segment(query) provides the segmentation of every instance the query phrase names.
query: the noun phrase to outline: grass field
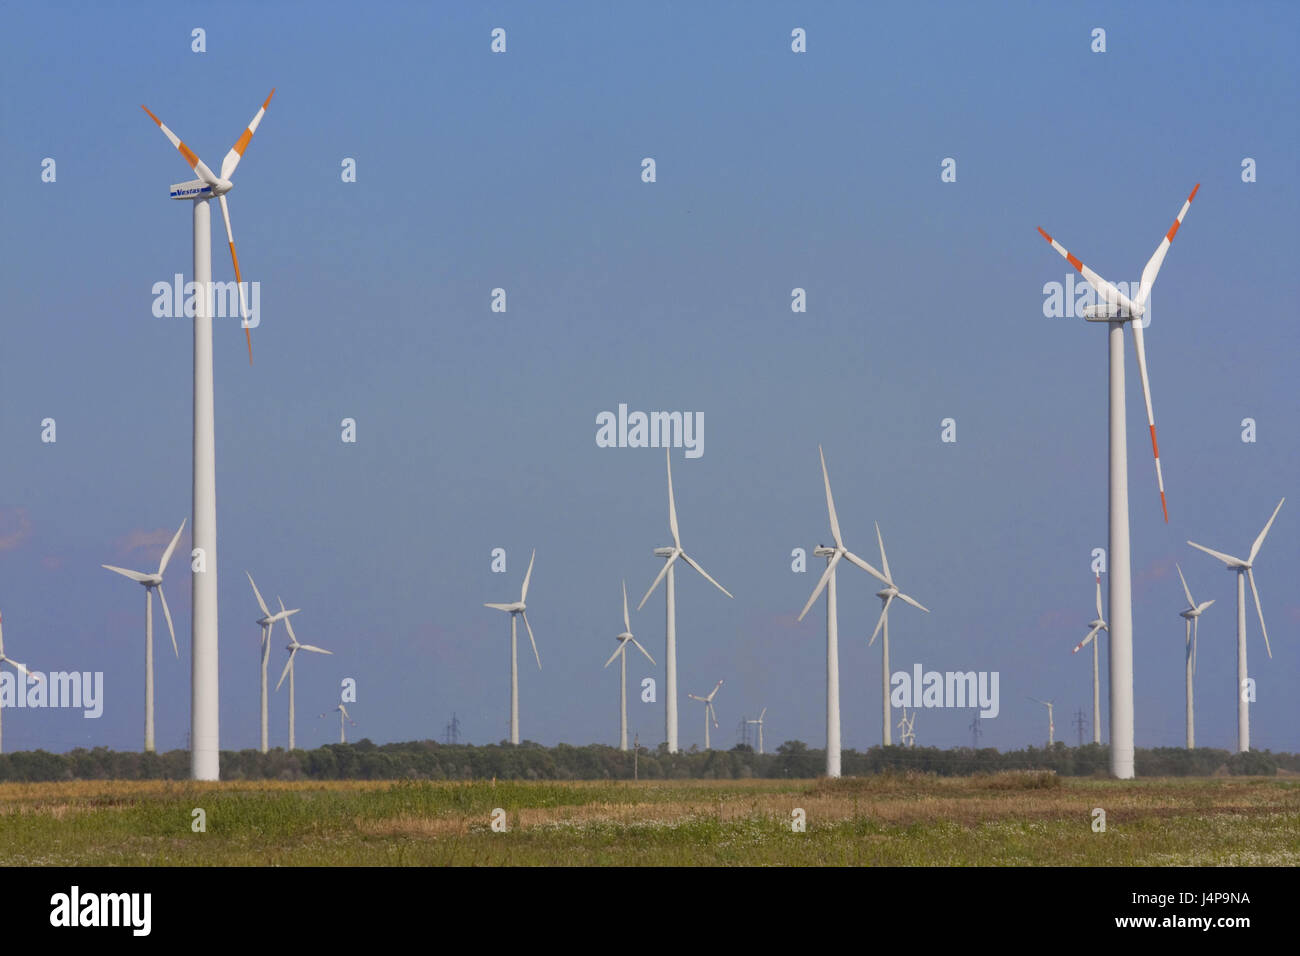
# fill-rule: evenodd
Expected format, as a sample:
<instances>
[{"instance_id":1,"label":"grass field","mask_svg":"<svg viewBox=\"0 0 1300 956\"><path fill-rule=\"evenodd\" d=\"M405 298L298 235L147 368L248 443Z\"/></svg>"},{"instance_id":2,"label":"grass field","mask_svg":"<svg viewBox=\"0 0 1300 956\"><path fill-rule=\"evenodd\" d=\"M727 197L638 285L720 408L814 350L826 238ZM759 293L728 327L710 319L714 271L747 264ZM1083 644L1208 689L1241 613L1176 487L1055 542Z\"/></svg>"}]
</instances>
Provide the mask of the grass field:
<instances>
[{"instance_id":1,"label":"grass field","mask_svg":"<svg viewBox=\"0 0 1300 956\"><path fill-rule=\"evenodd\" d=\"M1015 773L963 778L896 775L828 780L585 782L237 782L214 784L108 781L0 785L0 865L1141 865L1295 866L1300 863L1300 782L1293 778L1167 778L1122 782ZM505 811L506 832L494 832L489 821L495 807ZM792 810L804 810L807 832L792 832ZM1105 809L1106 832L1093 832L1093 808ZM206 811L206 833L192 830L194 808Z\"/></svg>"}]
</instances>

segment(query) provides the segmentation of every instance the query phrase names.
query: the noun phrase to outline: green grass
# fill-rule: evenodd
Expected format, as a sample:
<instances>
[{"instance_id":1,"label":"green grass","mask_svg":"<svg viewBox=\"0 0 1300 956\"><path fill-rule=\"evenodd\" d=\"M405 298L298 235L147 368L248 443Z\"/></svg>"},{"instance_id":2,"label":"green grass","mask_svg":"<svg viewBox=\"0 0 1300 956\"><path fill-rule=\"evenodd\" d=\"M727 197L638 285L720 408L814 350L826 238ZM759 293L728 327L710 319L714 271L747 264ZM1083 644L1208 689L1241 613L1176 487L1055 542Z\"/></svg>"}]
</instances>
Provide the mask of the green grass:
<instances>
[{"instance_id":1,"label":"green grass","mask_svg":"<svg viewBox=\"0 0 1300 956\"><path fill-rule=\"evenodd\" d=\"M1171 778L1125 782L1063 778L1041 773L959 778L893 775L835 780L471 783L352 782L195 784L152 781L0 784L0 863L7 865L1015 865L1300 865L1300 781L1283 778ZM506 811L507 832L493 832L489 815L498 807ZM807 832L791 831L791 810L805 810ZM1106 833L1092 831L1094 807L1107 810ZM192 809L206 811L207 832L192 832Z\"/></svg>"}]
</instances>

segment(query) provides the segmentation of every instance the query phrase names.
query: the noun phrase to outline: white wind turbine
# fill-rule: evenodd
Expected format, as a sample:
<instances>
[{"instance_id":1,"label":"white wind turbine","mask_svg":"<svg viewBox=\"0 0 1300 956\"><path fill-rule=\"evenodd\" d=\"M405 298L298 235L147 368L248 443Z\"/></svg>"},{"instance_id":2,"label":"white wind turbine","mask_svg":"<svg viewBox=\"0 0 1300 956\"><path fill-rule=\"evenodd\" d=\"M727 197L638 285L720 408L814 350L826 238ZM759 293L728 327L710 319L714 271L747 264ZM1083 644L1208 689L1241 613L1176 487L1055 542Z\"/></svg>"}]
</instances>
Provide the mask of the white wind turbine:
<instances>
[{"instance_id":1,"label":"white wind turbine","mask_svg":"<svg viewBox=\"0 0 1300 956\"><path fill-rule=\"evenodd\" d=\"M1227 567L1237 573L1237 682L1236 691L1238 706L1238 752L1249 751L1249 706L1247 686L1248 674L1247 666L1245 582L1249 581L1269 658L1271 653L1258 592L1253 575L1253 563L1271 526L1286 499L1282 497L1268 522L1253 543L1247 559L1240 559L1189 541L1188 544L1224 562Z\"/></svg>"},{"instance_id":2,"label":"white wind turbine","mask_svg":"<svg viewBox=\"0 0 1300 956\"><path fill-rule=\"evenodd\" d=\"M356 722L351 719L344 705L340 702L333 710L320 714L320 718L324 718L336 710L340 715L340 744L346 744L345 723L350 723L356 727Z\"/></svg>"},{"instance_id":3,"label":"white wind turbine","mask_svg":"<svg viewBox=\"0 0 1300 956\"><path fill-rule=\"evenodd\" d=\"M1176 564L1184 592L1189 606L1179 614L1185 619L1186 631L1185 667L1186 681L1186 746L1189 750L1195 748L1194 731L1193 681L1196 661L1197 633L1199 618L1204 611L1214 603L1214 598L1197 605L1191 594L1180 566Z\"/></svg>"},{"instance_id":4,"label":"white wind turbine","mask_svg":"<svg viewBox=\"0 0 1300 956\"><path fill-rule=\"evenodd\" d=\"M715 728L719 726L716 717L712 701L718 690L722 685L723 681L719 680L713 689L708 695L703 697L692 694L686 696L705 704L705 751L711 749L709 723L711 718Z\"/></svg>"},{"instance_id":5,"label":"white wind turbine","mask_svg":"<svg viewBox=\"0 0 1300 956\"><path fill-rule=\"evenodd\" d=\"M1162 508L1167 524L1168 516L1158 452L1144 346L1142 322L1153 284L1173 239L1200 185L1196 185L1142 272L1136 303L1129 299L1039 228L1040 234L1075 268L1098 294L1103 303L1085 310L1085 320L1109 323L1109 553L1110 559L1109 606L1111 617L1109 632L1110 764L1111 775L1124 780L1134 777L1134 738L1131 589L1123 333L1124 326L1132 321L1134 343L1144 396Z\"/></svg>"},{"instance_id":6,"label":"white wind turbine","mask_svg":"<svg viewBox=\"0 0 1300 956\"><path fill-rule=\"evenodd\" d=\"M172 620L162 587L164 571L186 525L184 520L162 555L157 572L150 574L108 565L101 566L145 586L146 596L145 701L144 751L155 752L154 711L154 679L152 632L152 592L157 589L177 660L179 656Z\"/></svg>"},{"instance_id":7,"label":"white wind turbine","mask_svg":"<svg viewBox=\"0 0 1300 956\"><path fill-rule=\"evenodd\" d=\"M289 692L288 696L289 716L288 750L292 751L295 747L295 678L294 659L297 652L303 650L324 654L332 654L332 652L316 646L300 643L296 638L289 615L282 601L278 599L285 625L289 633L290 641L286 648L290 654L280 679L276 686L277 692L287 675L289 679Z\"/></svg>"},{"instance_id":8,"label":"white wind turbine","mask_svg":"<svg viewBox=\"0 0 1300 956\"><path fill-rule=\"evenodd\" d=\"M1049 724L1049 737L1048 744L1049 750L1054 744L1054 730L1053 711L1054 701L1043 701L1029 696L1029 699L1043 705L1047 708Z\"/></svg>"},{"instance_id":9,"label":"white wind turbine","mask_svg":"<svg viewBox=\"0 0 1300 956\"><path fill-rule=\"evenodd\" d=\"M526 615L526 597L535 555L534 548L522 586L519 601L510 603L484 603L485 607L501 610L510 613L511 631L511 683L510 742L517 745L520 741L519 734L517 654L517 617L522 615L539 668L541 669L540 659L533 634Z\"/></svg>"},{"instance_id":10,"label":"white wind turbine","mask_svg":"<svg viewBox=\"0 0 1300 956\"><path fill-rule=\"evenodd\" d=\"M615 637L620 645L603 666L607 667L617 658L621 657L620 676L620 750L628 751L627 741L626 654L628 643L635 645L651 663L656 664L647 650L636 640L630 631L630 622L625 581L623 583L623 605L624 631Z\"/></svg>"},{"instance_id":11,"label":"white wind turbine","mask_svg":"<svg viewBox=\"0 0 1300 956\"><path fill-rule=\"evenodd\" d=\"M822 590L826 589L827 611L826 627L827 639L827 724L826 775L833 778L841 776L841 730L839 696L838 653L838 619L836 589L836 566L843 557L883 582L887 581L886 577L859 557L845 548L842 540L823 452L819 444L819 449L831 531L836 547L830 548L819 546L814 553L827 558L827 567L797 620L801 622Z\"/></svg>"},{"instance_id":12,"label":"white wind turbine","mask_svg":"<svg viewBox=\"0 0 1300 956\"><path fill-rule=\"evenodd\" d=\"M757 725L758 745L758 754L762 755L764 752L764 744L763 729L765 713L767 708L765 706L757 719L747 719L745 723Z\"/></svg>"},{"instance_id":13,"label":"white wind turbine","mask_svg":"<svg viewBox=\"0 0 1300 956\"><path fill-rule=\"evenodd\" d=\"M16 686L15 694L25 693L26 680L29 676L33 679L39 681L43 680L43 676L35 672L31 672L22 664L6 656L4 649L2 619L0 614L0 670L5 663L10 665L24 680L15 682ZM3 753L2 740L2 733L0 733L0 753ZM4 708L0 708L1 715Z\"/></svg>"},{"instance_id":14,"label":"white wind turbine","mask_svg":"<svg viewBox=\"0 0 1300 956\"><path fill-rule=\"evenodd\" d=\"M666 578L666 733L669 753L676 753L678 749L677 706L675 604L675 587L674 564L680 558L728 597L734 597L681 548L671 473L671 461L669 449L665 449L668 479L669 523L674 543L672 547L655 548L654 555L667 559L664 567L655 579L638 606L639 611L661 581Z\"/></svg>"},{"instance_id":15,"label":"white wind turbine","mask_svg":"<svg viewBox=\"0 0 1300 956\"><path fill-rule=\"evenodd\" d=\"M1085 638L1073 648L1073 654L1092 642L1093 658L1093 727L1094 743L1101 744L1101 725L1099 709L1100 704L1099 683L1099 642L1098 633L1103 630L1109 632L1109 628L1103 617L1099 573L1096 577L1096 604L1097 616L1089 625L1091 629Z\"/></svg>"},{"instance_id":16,"label":"white wind turbine","mask_svg":"<svg viewBox=\"0 0 1300 956\"><path fill-rule=\"evenodd\" d=\"M903 746L910 748L915 747L915 740L914 725L916 714L915 709L909 717L906 706L904 706L902 716L898 724L900 731L900 740Z\"/></svg>"},{"instance_id":17,"label":"white wind turbine","mask_svg":"<svg viewBox=\"0 0 1300 956\"><path fill-rule=\"evenodd\" d=\"M193 201L193 281L203 293L196 297L193 331L193 547L203 555L203 564L192 576L191 778L198 780L219 780L218 612L216 531L215 434L211 302L211 246L210 199L219 199L231 254L251 364L251 335L226 196L232 187L231 177L268 107L274 89L223 160L220 178L146 107L142 107L200 179L171 186L170 198Z\"/></svg>"},{"instance_id":18,"label":"white wind turbine","mask_svg":"<svg viewBox=\"0 0 1300 956\"><path fill-rule=\"evenodd\" d=\"M883 630L882 646L883 746L891 746L891 718L888 614L890 605L895 597L928 614L928 609L912 598L899 590L892 578L879 527L877 522L876 527L881 556L883 575L886 587L875 593L882 601L882 612L868 645L874 642L875 636Z\"/></svg>"},{"instance_id":19,"label":"white wind turbine","mask_svg":"<svg viewBox=\"0 0 1300 956\"><path fill-rule=\"evenodd\" d=\"M283 610L272 614L263 599L250 574L246 572L263 616L257 622L261 627L260 702L260 751L267 754L269 748L267 672L271 644L270 641L274 623L299 612L300 609Z\"/></svg>"}]
</instances>

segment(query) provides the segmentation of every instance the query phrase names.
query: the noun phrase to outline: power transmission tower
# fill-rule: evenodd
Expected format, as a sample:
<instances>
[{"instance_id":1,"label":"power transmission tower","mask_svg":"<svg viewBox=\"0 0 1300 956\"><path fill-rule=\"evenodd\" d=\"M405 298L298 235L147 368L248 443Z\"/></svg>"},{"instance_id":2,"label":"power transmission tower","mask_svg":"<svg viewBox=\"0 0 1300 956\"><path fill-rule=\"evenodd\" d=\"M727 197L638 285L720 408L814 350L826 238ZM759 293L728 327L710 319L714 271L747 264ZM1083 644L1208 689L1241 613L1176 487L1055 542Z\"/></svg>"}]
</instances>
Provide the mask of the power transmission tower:
<instances>
[{"instance_id":1,"label":"power transmission tower","mask_svg":"<svg viewBox=\"0 0 1300 956\"><path fill-rule=\"evenodd\" d=\"M1076 711L1075 722L1078 738L1078 746L1082 748L1085 723L1085 717L1082 708Z\"/></svg>"},{"instance_id":2,"label":"power transmission tower","mask_svg":"<svg viewBox=\"0 0 1300 956\"><path fill-rule=\"evenodd\" d=\"M745 718L742 716L738 724L737 731L737 743L744 746L749 746L750 740L749 726Z\"/></svg>"},{"instance_id":3,"label":"power transmission tower","mask_svg":"<svg viewBox=\"0 0 1300 956\"><path fill-rule=\"evenodd\" d=\"M459 743L460 731L460 725L456 716L455 712L453 712L452 719L446 726L444 736L444 743L451 745L455 745Z\"/></svg>"},{"instance_id":4,"label":"power transmission tower","mask_svg":"<svg viewBox=\"0 0 1300 956\"><path fill-rule=\"evenodd\" d=\"M977 712L972 720L970 727L973 738L973 749L979 749L979 740L982 734L982 727L980 721L980 717Z\"/></svg>"}]
</instances>

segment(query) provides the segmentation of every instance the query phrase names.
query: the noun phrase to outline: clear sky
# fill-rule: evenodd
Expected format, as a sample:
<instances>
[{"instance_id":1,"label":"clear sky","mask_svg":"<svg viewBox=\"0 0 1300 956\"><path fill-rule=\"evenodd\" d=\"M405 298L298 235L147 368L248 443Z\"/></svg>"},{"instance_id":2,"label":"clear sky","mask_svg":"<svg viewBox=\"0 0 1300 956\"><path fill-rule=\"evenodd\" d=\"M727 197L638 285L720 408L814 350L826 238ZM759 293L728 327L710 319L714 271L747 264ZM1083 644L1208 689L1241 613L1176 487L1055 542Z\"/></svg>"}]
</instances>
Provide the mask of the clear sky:
<instances>
[{"instance_id":1,"label":"clear sky","mask_svg":"<svg viewBox=\"0 0 1300 956\"><path fill-rule=\"evenodd\" d=\"M1193 185L1202 186L1155 287L1146 340L1171 520L1162 522L1131 341L1126 341L1138 746L1182 745L1183 627L1177 560L1206 611L1197 662L1197 742L1226 749L1235 741L1234 579L1185 539L1243 555L1281 496L1289 496L1257 563L1272 661L1249 608L1253 746L1300 751L1300 596L1294 233L1300 201L1295 4L859 4L66 4L0 3L0 253L6 292L0 365L0 603L8 652L34 669L104 671L105 715L5 710L5 748L140 747L143 706L142 594L100 563L150 570L191 504L191 333L185 320L153 317L153 284L191 271L191 213L166 187L194 177L140 109L145 103L214 168L273 86L277 91L228 196L244 278L261 284L252 369L236 322L215 329L222 748L257 746L258 611L243 571L295 608L298 637L335 651L299 663L298 745L331 741L340 680L357 679L354 735L385 741L439 737L454 710L470 742L498 742L508 733L508 619L482 602L514 600L532 547L538 550L529 603L544 670L521 648L521 733L542 743L617 743L617 668L600 669L621 629L620 580L636 604L663 563L650 551L669 542L663 451L596 447L596 415L618 408L699 412L706 422L702 457L672 453L683 544L736 600L683 569L677 584L681 745L703 744L699 705L683 696L723 680L714 742L732 746L738 719L768 707L766 739L824 745L825 605L794 622L822 567L810 550L830 538L816 447L824 444L846 543L874 565L879 520L896 580L931 611L891 610L891 669L999 671L1002 706L980 743L1010 749L1044 741L1045 715L1025 695L1056 699L1057 737L1074 742L1073 713L1091 705L1089 655L1069 653L1094 614L1091 549L1106 546L1106 336L1101 326L1044 314L1044 286L1072 272L1035 232L1040 224L1108 279L1134 281ZM862 749L880 740L880 645L865 646L878 614L875 581L847 566L838 579L844 746ZM165 584L182 648L177 662L155 605L158 748L185 747L189 699L189 528ZM659 703L631 702L630 726L651 746L663 738L663 592L632 617L632 630L662 665L629 670L659 680ZM921 745L969 744L972 710L923 710L914 726ZM232 278L218 209L213 208L213 277ZM286 743L285 690L272 698L272 744ZM809 572L791 572L793 548L809 551ZM343 418L357 420L356 444L340 441ZM940 442L942 419L956 419L957 442ZM793 28L807 30L807 53L791 52ZM42 419L56 419L57 442L41 443ZM507 573L489 570L496 547L507 549ZM791 312L793 288L806 289L807 313ZM506 30L507 52L489 50L494 27ZM206 29L206 53L191 52L193 28ZM1106 29L1106 53L1091 52L1093 28ZM943 159L955 159L957 182L940 182ZM655 159L657 182L641 182L643 158ZM496 287L508 294L505 314L489 310ZM341 182L343 159L356 160L357 182ZM277 628L271 680L286 658ZM1256 420L1257 442L1242 442L1243 418Z\"/></svg>"}]
</instances>

